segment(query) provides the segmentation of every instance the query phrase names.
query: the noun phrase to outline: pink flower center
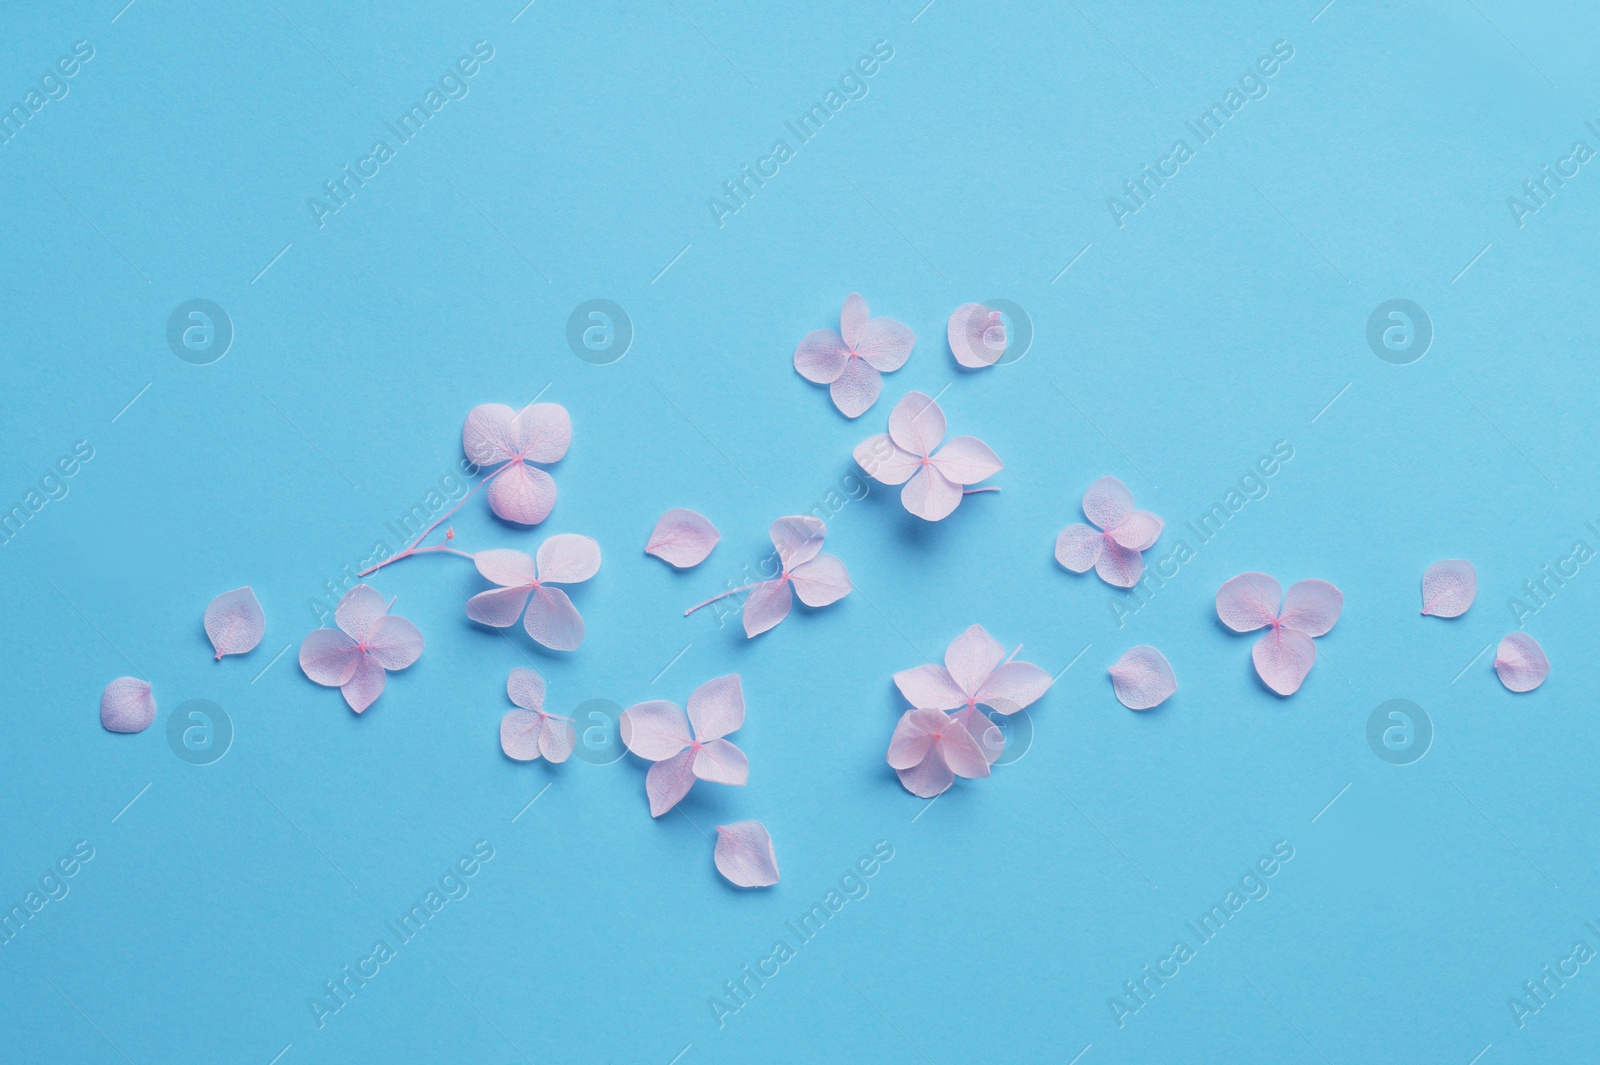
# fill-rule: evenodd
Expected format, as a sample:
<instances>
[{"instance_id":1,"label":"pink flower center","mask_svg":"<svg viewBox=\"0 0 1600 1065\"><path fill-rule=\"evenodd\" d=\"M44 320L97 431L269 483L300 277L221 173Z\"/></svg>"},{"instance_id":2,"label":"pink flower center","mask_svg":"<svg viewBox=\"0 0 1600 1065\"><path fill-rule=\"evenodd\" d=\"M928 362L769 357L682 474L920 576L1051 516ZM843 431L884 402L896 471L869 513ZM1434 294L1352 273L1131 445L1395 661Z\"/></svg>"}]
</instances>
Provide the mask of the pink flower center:
<instances>
[{"instance_id":1,"label":"pink flower center","mask_svg":"<svg viewBox=\"0 0 1600 1065\"><path fill-rule=\"evenodd\" d=\"M703 745L701 741L693 740L690 744L691 751L696 752L700 751Z\"/></svg>"}]
</instances>

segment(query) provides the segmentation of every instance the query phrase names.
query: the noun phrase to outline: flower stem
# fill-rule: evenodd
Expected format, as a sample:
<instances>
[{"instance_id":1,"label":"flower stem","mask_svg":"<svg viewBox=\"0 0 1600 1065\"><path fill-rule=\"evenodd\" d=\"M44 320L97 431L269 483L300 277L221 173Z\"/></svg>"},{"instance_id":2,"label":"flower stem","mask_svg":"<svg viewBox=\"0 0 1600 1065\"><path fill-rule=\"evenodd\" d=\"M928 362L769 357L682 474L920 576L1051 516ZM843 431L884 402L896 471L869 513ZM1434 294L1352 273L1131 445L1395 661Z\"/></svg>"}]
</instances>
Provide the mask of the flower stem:
<instances>
[{"instance_id":1,"label":"flower stem","mask_svg":"<svg viewBox=\"0 0 1600 1065\"><path fill-rule=\"evenodd\" d=\"M457 503L421 532L413 542L404 550L371 566L357 574L358 578L367 576L388 565L415 554L434 552L447 552L470 558L471 554L450 548L446 544L422 549L420 545L430 534L455 513L487 483L510 466L512 462L507 462L485 476Z\"/></svg>"},{"instance_id":2,"label":"flower stem","mask_svg":"<svg viewBox=\"0 0 1600 1065\"><path fill-rule=\"evenodd\" d=\"M1002 489L997 486L984 487L964 489L962 495L982 493L980 492L998 492Z\"/></svg>"},{"instance_id":3,"label":"flower stem","mask_svg":"<svg viewBox=\"0 0 1600 1065\"><path fill-rule=\"evenodd\" d=\"M685 617L702 608L729 596L753 589L762 584L772 582L756 582L721 594L690 608L683 613Z\"/></svg>"}]
</instances>

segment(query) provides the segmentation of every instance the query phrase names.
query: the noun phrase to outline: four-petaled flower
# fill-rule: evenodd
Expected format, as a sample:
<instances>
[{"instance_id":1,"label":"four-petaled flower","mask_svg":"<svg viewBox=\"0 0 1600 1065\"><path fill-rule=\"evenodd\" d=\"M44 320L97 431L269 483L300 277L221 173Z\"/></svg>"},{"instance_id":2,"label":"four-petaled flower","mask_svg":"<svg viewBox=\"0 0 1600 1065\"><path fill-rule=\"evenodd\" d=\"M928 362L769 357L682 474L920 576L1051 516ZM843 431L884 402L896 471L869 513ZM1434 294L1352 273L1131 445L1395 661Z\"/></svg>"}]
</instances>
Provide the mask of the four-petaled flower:
<instances>
[{"instance_id":1,"label":"four-petaled flower","mask_svg":"<svg viewBox=\"0 0 1600 1065\"><path fill-rule=\"evenodd\" d=\"M1062 566L1076 573L1083 573L1093 566L1102 580L1116 587L1130 588L1137 584L1143 572L1142 552L1154 545L1163 528L1163 520L1151 512L1135 509L1130 491L1117 478L1108 476L1095 481L1085 493L1082 502L1083 512L1098 529L1080 523L1067 526L1058 536L1054 555Z\"/></svg>"},{"instance_id":2,"label":"four-petaled flower","mask_svg":"<svg viewBox=\"0 0 1600 1065\"><path fill-rule=\"evenodd\" d=\"M652 817L658 817L671 809L687 794L696 779L732 785L746 785L748 778L748 760L740 749L722 737L742 727L746 708L738 673L706 681L689 696L687 716L675 703L663 700L648 701L629 708L620 717L620 737L631 752L654 763L645 778Z\"/></svg>"},{"instance_id":3,"label":"four-petaled flower","mask_svg":"<svg viewBox=\"0 0 1600 1065\"><path fill-rule=\"evenodd\" d=\"M1331 583L1320 580L1296 581L1283 596L1279 582L1269 575L1249 571L1226 582L1215 597L1218 617L1235 632L1251 632L1268 626L1272 630L1255 643L1251 654L1261 680L1276 693L1286 697L1298 690L1316 660L1316 650L1312 638L1325 634L1336 624L1342 608L1342 592Z\"/></svg>"},{"instance_id":4,"label":"four-petaled flower","mask_svg":"<svg viewBox=\"0 0 1600 1065\"><path fill-rule=\"evenodd\" d=\"M542 757L553 763L564 762L573 752L576 742L575 729L570 719L547 713L543 709L546 688L543 678L534 670L519 667L511 669L507 683L507 692L511 701L521 709L507 711L503 717L500 728L501 747L507 756L520 761L532 761Z\"/></svg>"},{"instance_id":5,"label":"four-petaled flower","mask_svg":"<svg viewBox=\"0 0 1600 1065\"><path fill-rule=\"evenodd\" d=\"M814 330L799 342L794 355L794 369L809 381L829 385L832 398L839 410L850 418L858 417L873 405L879 396L882 385L880 373L898 370L909 357L915 338L911 330L900 323L886 318L869 318L868 304L860 294L851 293L843 306L839 333L829 329Z\"/></svg>"},{"instance_id":6,"label":"four-petaled flower","mask_svg":"<svg viewBox=\"0 0 1600 1065\"><path fill-rule=\"evenodd\" d=\"M581 645L585 632L584 622L565 592L551 585L585 582L599 570L601 559L598 543L589 537L572 534L556 534L543 541L533 559L523 552L507 549L483 550L472 556L480 574L501 587L476 594L466 603L466 613L472 620L498 628L510 627L521 617L526 630L535 641L552 650L573 651Z\"/></svg>"},{"instance_id":7,"label":"four-petaled flower","mask_svg":"<svg viewBox=\"0 0 1600 1065\"><path fill-rule=\"evenodd\" d=\"M493 512L502 519L524 525L534 525L546 520L557 498L556 484L548 473L530 463L552 464L564 457L570 447L572 431L568 411L556 403L531 404L518 413L504 404L483 404L469 412L462 432L463 449L467 457L479 467L498 467L489 475L488 501Z\"/></svg>"},{"instance_id":8,"label":"four-petaled flower","mask_svg":"<svg viewBox=\"0 0 1600 1065\"><path fill-rule=\"evenodd\" d=\"M937 521L952 513L962 501L965 486L973 485L1000 471L1004 466L988 446L974 437L960 435L939 448L947 427L944 414L934 399L919 391L911 391L895 407L889 416L889 434L878 434L858 444L852 456L869 476L887 485L903 485L901 499L906 510L926 520Z\"/></svg>"},{"instance_id":9,"label":"four-petaled flower","mask_svg":"<svg viewBox=\"0 0 1600 1065\"><path fill-rule=\"evenodd\" d=\"M416 661L423 649L423 638L415 626L405 618L389 615L381 594L364 583L350 590L341 600L334 613L337 629L319 628L307 636L299 650L299 662L306 676L320 685L340 687L347 704L357 713L363 712L384 692L387 670L404 670Z\"/></svg>"}]
</instances>

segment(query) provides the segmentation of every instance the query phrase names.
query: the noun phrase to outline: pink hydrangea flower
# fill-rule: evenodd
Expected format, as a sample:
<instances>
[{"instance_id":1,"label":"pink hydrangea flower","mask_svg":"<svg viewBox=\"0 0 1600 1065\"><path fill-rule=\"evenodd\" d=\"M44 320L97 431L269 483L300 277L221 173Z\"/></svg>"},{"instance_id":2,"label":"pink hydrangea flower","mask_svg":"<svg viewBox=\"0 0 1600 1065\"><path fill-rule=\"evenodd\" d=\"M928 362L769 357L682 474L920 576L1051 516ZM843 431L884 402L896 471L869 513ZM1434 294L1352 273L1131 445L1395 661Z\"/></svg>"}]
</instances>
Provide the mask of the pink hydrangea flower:
<instances>
[{"instance_id":1,"label":"pink hydrangea flower","mask_svg":"<svg viewBox=\"0 0 1600 1065\"><path fill-rule=\"evenodd\" d=\"M620 719L620 737L631 752L654 763L647 774L646 786L653 818L668 812L687 794L696 779L732 785L747 784L749 764L742 750L722 737L741 728L744 720L745 706L739 674L731 674L705 682L689 696L687 716L674 702L656 699L626 709Z\"/></svg>"},{"instance_id":2,"label":"pink hydrangea flower","mask_svg":"<svg viewBox=\"0 0 1600 1065\"><path fill-rule=\"evenodd\" d=\"M466 613L473 621L499 628L508 628L521 618L528 634L539 644L556 651L574 651L581 645L586 631L583 619L564 591L554 585L582 583L595 575L601 564L600 546L592 538L575 534L558 534L548 537L539 547L535 557L510 549L489 549L471 555L480 574L500 587L478 593L466 602Z\"/></svg>"},{"instance_id":3,"label":"pink hydrangea flower","mask_svg":"<svg viewBox=\"0 0 1600 1065\"><path fill-rule=\"evenodd\" d=\"M906 711L897 725L889 746L887 760L907 790L920 797L931 798L947 790L957 776L969 778L990 776L990 763L979 740L975 739L967 727L942 711L934 709L919 708ZM992 736L988 746L999 746ZM991 723L989 729L996 733L1000 731Z\"/></svg>"},{"instance_id":4,"label":"pink hydrangea flower","mask_svg":"<svg viewBox=\"0 0 1600 1065\"><path fill-rule=\"evenodd\" d=\"M1086 572L1092 565L1103 581L1117 587L1130 588L1137 584L1143 572L1142 552L1154 545L1163 528L1162 519L1155 514L1134 508L1131 492L1117 478L1108 476L1095 481L1085 493L1082 503L1083 512L1097 528L1079 523L1064 527L1057 539L1055 557L1062 566L1076 573Z\"/></svg>"},{"instance_id":5,"label":"pink hydrangea flower","mask_svg":"<svg viewBox=\"0 0 1600 1065\"><path fill-rule=\"evenodd\" d=\"M911 330L900 323L886 318L869 318L868 303L854 291L846 300L841 315L840 332L827 329L814 331L803 338L794 353L795 370L808 380L818 384L827 384L836 407L849 418L857 418L876 402L882 386L880 373L898 370L909 357L915 338Z\"/></svg>"},{"instance_id":6,"label":"pink hydrangea flower","mask_svg":"<svg viewBox=\"0 0 1600 1065\"><path fill-rule=\"evenodd\" d=\"M309 679L321 685L340 687L347 704L357 713L363 712L384 692L387 671L405 669L416 661L423 649L423 638L415 626L405 618L390 615L381 595L365 583L348 591L335 610L336 629L319 628L306 637L299 651L300 666Z\"/></svg>"},{"instance_id":7,"label":"pink hydrangea flower","mask_svg":"<svg viewBox=\"0 0 1600 1065\"><path fill-rule=\"evenodd\" d=\"M1007 661L1004 647L980 626L975 624L954 639L947 648L944 665L923 665L894 674L894 683L913 708L957 711L952 719L969 730L990 763L998 759L1003 750L1003 737L981 707L987 707L1003 715L1011 715L1037 701L1049 688L1053 680L1046 671L1031 663Z\"/></svg>"},{"instance_id":8,"label":"pink hydrangea flower","mask_svg":"<svg viewBox=\"0 0 1600 1065\"><path fill-rule=\"evenodd\" d=\"M551 464L562 459L570 448L572 430L568 411L557 403L531 404L518 413L504 404L483 404L470 411L463 429L463 451L478 467L497 467L489 475L488 501L492 510L500 519L532 526L546 520L556 502L557 488L549 474L531 463Z\"/></svg>"},{"instance_id":9,"label":"pink hydrangea flower","mask_svg":"<svg viewBox=\"0 0 1600 1065\"><path fill-rule=\"evenodd\" d=\"M511 669L507 683L507 695L519 709L507 711L502 718L500 736L502 749L508 757L521 761L533 761L542 757L552 763L563 763L573 752L576 742L575 727L570 719L543 711L546 688L542 676L534 670L520 667Z\"/></svg>"},{"instance_id":10,"label":"pink hydrangea flower","mask_svg":"<svg viewBox=\"0 0 1600 1065\"><path fill-rule=\"evenodd\" d=\"M1252 658L1259 677L1277 694L1288 697L1298 690L1314 664L1317 655L1312 638L1324 635L1334 626L1342 610L1343 593L1331 583L1320 580L1302 580L1292 585L1285 596L1278 581L1265 573L1248 572L1226 582L1215 597L1218 619L1236 632L1248 632L1266 628L1271 630L1253 645Z\"/></svg>"},{"instance_id":11,"label":"pink hydrangea flower","mask_svg":"<svg viewBox=\"0 0 1600 1065\"><path fill-rule=\"evenodd\" d=\"M911 391L891 411L888 434L878 434L859 443L852 455L868 476L886 485L904 485L900 498L906 510L928 521L939 521L954 511L967 493L999 489L965 489L999 472L1004 466L987 445L973 436L955 437L940 447L946 431L945 415L934 399L919 391Z\"/></svg>"}]
</instances>

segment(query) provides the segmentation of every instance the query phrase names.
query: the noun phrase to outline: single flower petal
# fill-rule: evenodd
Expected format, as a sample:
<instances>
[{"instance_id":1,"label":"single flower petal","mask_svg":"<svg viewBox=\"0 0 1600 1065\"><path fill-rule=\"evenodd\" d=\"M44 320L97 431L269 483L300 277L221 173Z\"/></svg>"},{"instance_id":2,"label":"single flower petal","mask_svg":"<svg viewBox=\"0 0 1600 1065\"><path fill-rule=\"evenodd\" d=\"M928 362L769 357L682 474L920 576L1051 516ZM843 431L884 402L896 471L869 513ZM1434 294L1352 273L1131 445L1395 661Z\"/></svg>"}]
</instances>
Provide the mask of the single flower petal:
<instances>
[{"instance_id":1,"label":"single flower petal","mask_svg":"<svg viewBox=\"0 0 1600 1065\"><path fill-rule=\"evenodd\" d=\"M748 593L741 618L748 639L771 629L783 620L791 610L793 597L786 580L780 579L758 584Z\"/></svg>"},{"instance_id":2,"label":"single flower petal","mask_svg":"<svg viewBox=\"0 0 1600 1065\"><path fill-rule=\"evenodd\" d=\"M950 718L948 725L935 740L945 762L956 775L966 778L980 778L990 776L990 760L986 756L984 746L980 746L980 742L963 723Z\"/></svg>"},{"instance_id":3,"label":"single flower petal","mask_svg":"<svg viewBox=\"0 0 1600 1065\"><path fill-rule=\"evenodd\" d=\"M515 416L512 427L516 452L529 462L554 463L563 458L570 448L572 431L569 412L562 406L554 403L530 404Z\"/></svg>"},{"instance_id":4,"label":"single flower petal","mask_svg":"<svg viewBox=\"0 0 1600 1065\"><path fill-rule=\"evenodd\" d=\"M795 593L808 607L819 607L829 605L842 598L852 590L852 585L845 567L837 557L823 553L812 560L792 568L789 575Z\"/></svg>"},{"instance_id":5,"label":"single flower petal","mask_svg":"<svg viewBox=\"0 0 1600 1065\"><path fill-rule=\"evenodd\" d=\"M1119 525L1107 531L1110 538L1124 548L1141 552L1152 547L1160 535L1164 524L1160 517L1148 511L1135 510Z\"/></svg>"},{"instance_id":6,"label":"single flower petal","mask_svg":"<svg viewBox=\"0 0 1600 1065\"><path fill-rule=\"evenodd\" d=\"M424 643L421 633L412 622L405 618L391 615L378 619L369 636L368 646L369 652L385 670L404 670L415 662L422 652Z\"/></svg>"},{"instance_id":7,"label":"single flower petal","mask_svg":"<svg viewBox=\"0 0 1600 1065\"><path fill-rule=\"evenodd\" d=\"M631 707L624 711L619 720L619 733L624 744L632 753L649 760L658 762L671 757L688 747L692 741L688 719L676 704L663 700L652 700Z\"/></svg>"},{"instance_id":8,"label":"single flower petal","mask_svg":"<svg viewBox=\"0 0 1600 1065\"><path fill-rule=\"evenodd\" d=\"M1477 579L1474 565L1468 560L1446 560L1431 565L1425 573L1422 582L1423 604L1421 614L1451 618L1459 616L1467 611L1474 602L1477 591Z\"/></svg>"},{"instance_id":9,"label":"single flower petal","mask_svg":"<svg viewBox=\"0 0 1600 1065\"><path fill-rule=\"evenodd\" d=\"M553 509L557 494L555 482L544 470L519 462L512 464L493 477L487 492L491 510L502 519L524 525L535 525L545 520Z\"/></svg>"},{"instance_id":10,"label":"single flower petal","mask_svg":"<svg viewBox=\"0 0 1600 1065\"><path fill-rule=\"evenodd\" d=\"M352 589L342 598L335 611L335 620L339 628L359 643L366 641L376 621L387 614L387 607L381 594L369 585L361 584Z\"/></svg>"},{"instance_id":11,"label":"single flower petal","mask_svg":"<svg viewBox=\"0 0 1600 1065\"><path fill-rule=\"evenodd\" d=\"M1053 682L1051 675L1033 663L1013 661L1000 666L985 680L976 693L976 700L1004 715L1010 715L1030 705L1044 695Z\"/></svg>"},{"instance_id":12,"label":"single flower petal","mask_svg":"<svg viewBox=\"0 0 1600 1065\"><path fill-rule=\"evenodd\" d=\"M1247 572L1229 580L1219 590L1216 597L1216 608L1219 619L1235 632L1248 632L1262 628L1277 619L1282 592L1278 580L1268 575L1255 572Z\"/></svg>"},{"instance_id":13,"label":"single flower petal","mask_svg":"<svg viewBox=\"0 0 1600 1065\"><path fill-rule=\"evenodd\" d=\"M882 383L879 371L872 367L865 359L852 357L839 377L830 384L830 394L837 408L849 418L859 417L875 403L881 392Z\"/></svg>"},{"instance_id":14,"label":"single flower petal","mask_svg":"<svg viewBox=\"0 0 1600 1065\"><path fill-rule=\"evenodd\" d=\"M1494 667L1503 685L1512 692L1527 692L1539 687L1549 675L1549 662L1540 645L1530 636L1521 632L1514 632L1503 638L1496 651Z\"/></svg>"},{"instance_id":15,"label":"single flower petal","mask_svg":"<svg viewBox=\"0 0 1600 1065\"><path fill-rule=\"evenodd\" d=\"M896 446L887 434L877 434L861 442L853 451L853 458L869 476L883 484L892 485L903 484L922 467L918 456L913 455Z\"/></svg>"},{"instance_id":16,"label":"single flower petal","mask_svg":"<svg viewBox=\"0 0 1600 1065\"><path fill-rule=\"evenodd\" d=\"M933 466L925 466L910 479L902 490L901 497L902 503L907 511L928 521L938 521L946 517L958 507L962 499L962 489L952 482Z\"/></svg>"},{"instance_id":17,"label":"single flower petal","mask_svg":"<svg viewBox=\"0 0 1600 1065\"><path fill-rule=\"evenodd\" d=\"M975 742L989 764L995 763L1004 752L1005 738L1003 731L978 706L967 706L951 716L951 720L965 729Z\"/></svg>"},{"instance_id":18,"label":"single flower petal","mask_svg":"<svg viewBox=\"0 0 1600 1065\"><path fill-rule=\"evenodd\" d=\"M1104 535L1086 524L1077 523L1065 527L1058 536L1055 548L1055 559L1064 567L1075 573L1085 572L1098 562L1104 547Z\"/></svg>"},{"instance_id":19,"label":"single flower petal","mask_svg":"<svg viewBox=\"0 0 1600 1065\"><path fill-rule=\"evenodd\" d=\"M1148 645L1141 645L1129 649L1109 670L1116 696L1126 707L1135 710L1146 710L1158 706L1177 690L1177 683L1170 665L1160 651Z\"/></svg>"},{"instance_id":20,"label":"single flower petal","mask_svg":"<svg viewBox=\"0 0 1600 1065\"><path fill-rule=\"evenodd\" d=\"M559 534L548 537L537 549L536 564L539 581L564 584L579 583L591 579L598 571L601 564L601 554L599 544L590 537L574 534Z\"/></svg>"},{"instance_id":21,"label":"single flower petal","mask_svg":"<svg viewBox=\"0 0 1600 1065\"><path fill-rule=\"evenodd\" d=\"M1313 637L1324 635L1337 621L1342 609L1343 594L1337 587L1326 581L1312 579L1299 581L1290 586L1285 596L1280 617L1282 624Z\"/></svg>"},{"instance_id":22,"label":"single flower petal","mask_svg":"<svg viewBox=\"0 0 1600 1065\"><path fill-rule=\"evenodd\" d=\"M709 782L741 786L747 784L749 768L748 759L739 748L727 740L718 739L703 744L695 754L692 770L696 777Z\"/></svg>"},{"instance_id":23,"label":"single flower petal","mask_svg":"<svg viewBox=\"0 0 1600 1065\"><path fill-rule=\"evenodd\" d=\"M825 540L826 528L822 521L812 516L798 515L783 517L775 520L770 527L769 534L785 571L814 558L819 553Z\"/></svg>"},{"instance_id":24,"label":"single flower petal","mask_svg":"<svg viewBox=\"0 0 1600 1065\"><path fill-rule=\"evenodd\" d=\"M477 466L497 466L512 459L517 453L517 434L513 424L515 414L510 407L503 404L485 404L473 408L466 418L462 436L464 453Z\"/></svg>"},{"instance_id":25,"label":"single flower petal","mask_svg":"<svg viewBox=\"0 0 1600 1065\"><path fill-rule=\"evenodd\" d=\"M880 372L891 372L899 369L907 361L914 345L915 338L912 330L891 318L873 318L866 323L854 345L855 353Z\"/></svg>"},{"instance_id":26,"label":"single flower petal","mask_svg":"<svg viewBox=\"0 0 1600 1065\"><path fill-rule=\"evenodd\" d=\"M537 580L537 571L534 559L524 552L508 549L487 549L476 553L473 557L475 566L480 574L497 585L510 588L532 586Z\"/></svg>"},{"instance_id":27,"label":"single flower petal","mask_svg":"<svg viewBox=\"0 0 1600 1065\"><path fill-rule=\"evenodd\" d=\"M691 509L675 508L667 512L658 521L645 548L646 553L662 559L674 567L680 569L690 568L704 561L720 539L719 531L704 517Z\"/></svg>"},{"instance_id":28,"label":"single flower petal","mask_svg":"<svg viewBox=\"0 0 1600 1065\"><path fill-rule=\"evenodd\" d=\"M887 761L890 766L898 770L912 769L925 760L934 742L934 733L940 731L949 720L948 716L937 710L922 708L915 708L905 712L897 723L888 748Z\"/></svg>"},{"instance_id":29,"label":"single flower petal","mask_svg":"<svg viewBox=\"0 0 1600 1065\"><path fill-rule=\"evenodd\" d=\"M537 671L522 667L514 667L509 674L507 684L507 694L511 701L517 706L529 711L542 711L546 695L546 686L543 678Z\"/></svg>"},{"instance_id":30,"label":"single flower petal","mask_svg":"<svg viewBox=\"0 0 1600 1065\"><path fill-rule=\"evenodd\" d=\"M844 302L840 318L841 324L840 333L843 340L849 347L854 348L860 338L863 329L870 318L869 304L859 293L851 292Z\"/></svg>"},{"instance_id":31,"label":"single flower petal","mask_svg":"<svg viewBox=\"0 0 1600 1065\"><path fill-rule=\"evenodd\" d=\"M541 757L540 744L540 735L543 730L544 715L526 710L511 710L504 714L500 727L500 739L503 752L510 758L520 761L532 761Z\"/></svg>"},{"instance_id":32,"label":"single flower petal","mask_svg":"<svg viewBox=\"0 0 1600 1065\"><path fill-rule=\"evenodd\" d=\"M950 440L932 457L931 462L947 479L958 485L970 485L978 483L1003 469L1003 465L993 451L982 441L970 436L958 436Z\"/></svg>"},{"instance_id":33,"label":"single flower petal","mask_svg":"<svg viewBox=\"0 0 1600 1065\"><path fill-rule=\"evenodd\" d=\"M350 679L340 688L348 705L358 714L364 712L382 693L386 686L386 671L373 655L358 651L356 668Z\"/></svg>"},{"instance_id":34,"label":"single flower petal","mask_svg":"<svg viewBox=\"0 0 1600 1065\"><path fill-rule=\"evenodd\" d=\"M930 746L924 759L914 767L897 770L897 774L903 786L913 794L923 798L932 798L948 790L954 780L954 774L944 759L938 746Z\"/></svg>"},{"instance_id":35,"label":"single flower petal","mask_svg":"<svg viewBox=\"0 0 1600 1065\"><path fill-rule=\"evenodd\" d=\"M1317 655L1312 638L1297 630L1283 625L1262 636L1252 648L1252 658L1259 676L1273 691L1282 696L1291 695L1298 690L1314 664Z\"/></svg>"},{"instance_id":36,"label":"single flower petal","mask_svg":"<svg viewBox=\"0 0 1600 1065\"><path fill-rule=\"evenodd\" d=\"M1115 528L1128 518L1135 509L1131 493L1121 481L1111 476L1105 476L1094 482L1086 491L1082 501L1083 511L1092 523L1104 531Z\"/></svg>"},{"instance_id":37,"label":"single flower petal","mask_svg":"<svg viewBox=\"0 0 1600 1065\"><path fill-rule=\"evenodd\" d=\"M933 398L919 391L910 391L900 400L890 414L888 435L899 448L925 459L937 448L946 431L946 421L942 410Z\"/></svg>"},{"instance_id":38,"label":"single flower petal","mask_svg":"<svg viewBox=\"0 0 1600 1065\"><path fill-rule=\"evenodd\" d=\"M745 703L739 674L729 674L706 681L694 690L688 699L687 714L695 738L703 742L721 738L739 729L745 720Z\"/></svg>"},{"instance_id":39,"label":"single flower petal","mask_svg":"<svg viewBox=\"0 0 1600 1065\"><path fill-rule=\"evenodd\" d=\"M524 628L535 641L552 650L563 651L575 651L581 644L585 634L584 622L569 598L560 588L549 586L542 586L533 590L523 620Z\"/></svg>"},{"instance_id":40,"label":"single flower petal","mask_svg":"<svg viewBox=\"0 0 1600 1065\"><path fill-rule=\"evenodd\" d=\"M264 635L265 621L263 610L252 589L248 586L219 594L207 607L204 617L204 626L218 660L225 655L248 653L259 644Z\"/></svg>"},{"instance_id":41,"label":"single flower petal","mask_svg":"<svg viewBox=\"0 0 1600 1065\"><path fill-rule=\"evenodd\" d=\"M696 778L692 770L695 751L686 750L665 760L657 762L650 767L646 779L646 787L652 817L659 817L670 810L688 793Z\"/></svg>"},{"instance_id":42,"label":"single flower petal","mask_svg":"<svg viewBox=\"0 0 1600 1065\"><path fill-rule=\"evenodd\" d=\"M103 691L100 703L100 718L102 726L109 731L120 733L138 733L149 727L156 715L156 707L150 685L141 679L130 677L121 677L110 682Z\"/></svg>"},{"instance_id":43,"label":"single flower petal","mask_svg":"<svg viewBox=\"0 0 1600 1065\"><path fill-rule=\"evenodd\" d=\"M539 750L547 761L558 764L567 760L574 751L576 743L576 735L573 723L558 717L546 714L539 736Z\"/></svg>"},{"instance_id":44,"label":"single flower petal","mask_svg":"<svg viewBox=\"0 0 1600 1065\"><path fill-rule=\"evenodd\" d=\"M894 682L906 700L916 708L928 708L940 710L953 710L966 703L966 694L957 686L946 667L929 664L899 672L894 675Z\"/></svg>"},{"instance_id":45,"label":"single flower petal","mask_svg":"<svg viewBox=\"0 0 1600 1065\"><path fill-rule=\"evenodd\" d=\"M1138 551L1127 549L1108 537L1103 537L1103 548L1096 565L1096 572L1103 581L1116 587L1130 588L1138 584L1144 569L1142 554Z\"/></svg>"},{"instance_id":46,"label":"single flower petal","mask_svg":"<svg viewBox=\"0 0 1600 1065\"><path fill-rule=\"evenodd\" d=\"M955 684L966 696L975 697L984 683L1005 658L1005 648L980 626L974 624L950 642L945 653L945 666Z\"/></svg>"},{"instance_id":47,"label":"single flower petal","mask_svg":"<svg viewBox=\"0 0 1600 1065\"><path fill-rule=\"evenodd\" d=\"M994 365L1004 354L1007 340L1003 317L982 304L968 303L957 308L948 321L947 336L953 355L959 364L971 370Z\"/></svg>"},{"instance_id":48,"label":"single flower petal","mask_svg":"<svg viewBox=\"0 0 1600 1065\"><path fill-rule=\"evenodd\" d=\"M719 872L732 884L744 888L772 886L780 880L771 837L764 825L757 821L743 821L728 825L716 827L717 838L714 850L714 861Z\"/></svg>"},{"instance_id":49,"label":"single flower petal","mask_svg":"<svg viewBox=\"0 0 1600 1065\"><path fill-rule=\"evenodd\" d=\"M323 628L315 630L306 637L299 651L299 662L305 675L315 683L325 686L341 686L348 682L356 670L361 654L357 649L356 641L338 629Z\"/></svg>"},{"instance_id":50,"label":"single flower petal","mask_svg":"<svg viewBox=\"0 0 1600 1065\"><path fill-rule=\"evenodd\" d=\"M819 384L830 384L842 374L849 360L850 350L841 337L831 329L820 329L807 334L796 347L793 360L796 371L807 380Z\"/></svg>"},{"instance_id":51,"label":"single flower petal","mask_svg":"<svg viewBox=\"0 0 1600 1065\"><path fill-rule=\"evenodd\" d=\"M516 623L522 615L532 591L532 586L505 588L493 588L472 596L465 605L466 614L472 621L498 628L507 628Z\"/></svg>"}]
</instances>

